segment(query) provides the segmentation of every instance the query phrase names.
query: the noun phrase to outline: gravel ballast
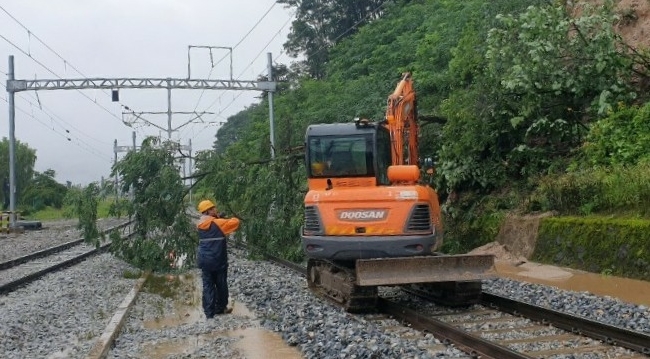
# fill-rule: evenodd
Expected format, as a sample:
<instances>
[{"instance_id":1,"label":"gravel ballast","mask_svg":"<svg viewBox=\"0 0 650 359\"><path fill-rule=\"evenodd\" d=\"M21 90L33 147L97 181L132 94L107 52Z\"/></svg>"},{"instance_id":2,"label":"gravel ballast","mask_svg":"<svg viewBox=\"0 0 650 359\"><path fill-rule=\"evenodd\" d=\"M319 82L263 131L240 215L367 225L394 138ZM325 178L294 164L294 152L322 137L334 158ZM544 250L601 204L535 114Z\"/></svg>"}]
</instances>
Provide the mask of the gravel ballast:
<instances>
[{"instance_id":1,"label":"gravel ballast","mask_svg":"<svg viewBox=\"0 0 650 359\"><path fill-rule=\"evenodd\" d=\"M12 259L68 242L83 238L81 231L77 228L78 220L74 219L69 220L47 221L42 222L42 229L38 230L28 230L23 233L0 233L0 262L4 262ZM128 220L124 218L98 219L97 224L98 229L103 230L116 226Z\"/></svg>"},{"instance_id":2,"label":"gravel ballast","mask_svg":"<svg viewBox=\"0 0 650 359\"><path fill-rule=\"evenodd\" d=\"M123 278L123 274L129 267L109 254L104 254L89 259L65 270L50 274L24 287L0 297L0 358L80 358L87 354L96 339L104 329L117 307L134 285L135 280Z\"/></svg>"},{"instance_id":3,"label":"gravel ballast","mask_svg":"<svg viewBox=\"0 0 650 359\"><path fill-rule=\"evenodd\" d=\"M153 348L176 348L163 357L174 358L224 357L243 358L248 354L240 346L241 337L251 330L267 330L277 333L288 345L305 358L468 358L465 354L450 346L443 346L433 337L402 326L391 320L376 320L374 315L351 315L332 305L313 296L307 288L304 278L288 269L265 262L245 260L237 251L231 254L229 279L231 296L236 308L235 313L207 321L201 314L196 289L200 290L200 274L195 268L186 274L195 290L185 290L179 299L165 298L148 291L141 292L114 346L109 353L108 358L140 358ZM107 253L88 259L77 265L49 275L16 291L0 296L0 358L82 358L86 356L118 306L137 281L125 278L125 272L135 272L130 266ZM647 307L624 303L613 298L596 296L588 293L559 290L548 286L529 284L507 279L495 279L486 282L484 289L489 292L527 300L533 304L546 306L650 334L650 312ZM6 246L8 258L15 258L18 254ZM238 306L245 306L252 315L237 310ZM157 320L161 322L156 326L146 325ZM176 318L167 324L164 318Z\"/></svg>"}]
</instances>

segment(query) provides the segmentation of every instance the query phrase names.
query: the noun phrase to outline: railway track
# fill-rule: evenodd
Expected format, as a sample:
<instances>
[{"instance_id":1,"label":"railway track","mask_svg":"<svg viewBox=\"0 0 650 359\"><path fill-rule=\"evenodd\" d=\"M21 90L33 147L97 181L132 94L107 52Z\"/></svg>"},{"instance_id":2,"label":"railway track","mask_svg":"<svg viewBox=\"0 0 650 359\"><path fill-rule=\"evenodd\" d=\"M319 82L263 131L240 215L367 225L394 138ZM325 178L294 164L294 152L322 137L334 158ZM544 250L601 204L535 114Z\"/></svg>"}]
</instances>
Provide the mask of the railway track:
<instances>
[{"instance_id":1,"label":"railway track","mask_svg":"<svg viewBox=\"0 0 650 359\"><path fill-rule=\"evenodd\" d=\"M481 305L460 309L451 309L437 306L431 303L420 293L413 293L428 302L428 307L413 308L413 303L403 303L387 298L380 298L378 302L378 311L418 329L429 332L445 343L451 343L474 358L516 359L529 358L578 357L582 355L600 358L620 358L633 359L650 357L650 335L617 327L569 314L488 293L483 293ZM306 267L269 256L268 259L305 275Z\"/></svg>"},{"instance_id":2,"label":"railway track","mask_svg":"<svg viewBox=\"0 0 650 359\"><path fill-rule=\"evenodd\" d=\"M8 293L47 274L74 264L79 262L88 257L103 252L109 248L110 242L105 243L96 248L85 243L83 239L78 239L55 246L23 256L0 263L0 294ZM130 223L129 221L102 231L105 234L112 231L126 228Z\"/></svg>"}]
</instances>

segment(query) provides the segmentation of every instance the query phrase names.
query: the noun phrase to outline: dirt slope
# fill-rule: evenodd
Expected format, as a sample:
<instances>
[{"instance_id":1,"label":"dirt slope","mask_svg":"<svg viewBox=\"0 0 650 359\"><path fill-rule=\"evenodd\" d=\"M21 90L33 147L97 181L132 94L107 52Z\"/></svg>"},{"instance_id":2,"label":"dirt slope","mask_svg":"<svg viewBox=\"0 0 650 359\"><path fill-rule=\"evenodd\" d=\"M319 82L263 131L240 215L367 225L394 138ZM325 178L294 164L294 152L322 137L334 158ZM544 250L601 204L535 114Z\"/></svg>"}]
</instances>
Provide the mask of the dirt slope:
<instances>
[{"instance_id":1,"label":"dirt slope","mask_svg":"<svg viewBox=\"0 0 650 359\"><path fill-rule=\"evenodd\" d=\"M636 49L646 49L650 48L650 1L646 0L618 0L616 8L621 17L621 21L617 27L617 30L628 44Z\"/></svg>"}]
</instances>

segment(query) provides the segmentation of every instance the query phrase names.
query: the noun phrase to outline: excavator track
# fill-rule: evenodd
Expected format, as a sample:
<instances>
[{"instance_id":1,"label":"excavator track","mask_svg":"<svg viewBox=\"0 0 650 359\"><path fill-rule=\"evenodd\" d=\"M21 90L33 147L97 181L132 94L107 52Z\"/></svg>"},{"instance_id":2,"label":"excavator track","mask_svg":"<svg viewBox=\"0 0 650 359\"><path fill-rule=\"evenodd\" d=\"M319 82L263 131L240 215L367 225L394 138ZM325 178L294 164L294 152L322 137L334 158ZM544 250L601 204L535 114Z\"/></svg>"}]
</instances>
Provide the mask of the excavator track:
<instances>
[{"instance_id":1,"label":"excavator track","mask_svg":"<svg viewBox=\"0 0 650 359\"><path fill-rule=\"evenodd\" d=\"M377 286L360 286L356 284L355 268L323 260L309 259L307 269L307 276L308 286L312 292L341 306L347 311L353 313L363 313L372 312L376 310L378 295Z\"/></svg>"}]
</instances>

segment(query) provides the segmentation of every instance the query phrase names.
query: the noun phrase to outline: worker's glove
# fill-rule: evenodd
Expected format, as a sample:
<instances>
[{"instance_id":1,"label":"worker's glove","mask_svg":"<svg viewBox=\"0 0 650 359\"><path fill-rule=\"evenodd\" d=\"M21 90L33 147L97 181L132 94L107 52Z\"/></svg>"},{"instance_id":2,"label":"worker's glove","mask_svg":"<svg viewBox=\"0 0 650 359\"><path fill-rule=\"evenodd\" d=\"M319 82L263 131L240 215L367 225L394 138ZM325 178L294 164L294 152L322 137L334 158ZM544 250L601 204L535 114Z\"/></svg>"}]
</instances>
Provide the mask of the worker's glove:
<instances>
[{"instance_id":1,"label":"worker's glove","mask_svg":"<svg viewBox=\"0 0 650 359\"><path fill-rule=\"evenodd\" d=\"M222 212L218 213L218 218L226 218L227 216L225 212Z\"/></svg>"}]
</instances>

